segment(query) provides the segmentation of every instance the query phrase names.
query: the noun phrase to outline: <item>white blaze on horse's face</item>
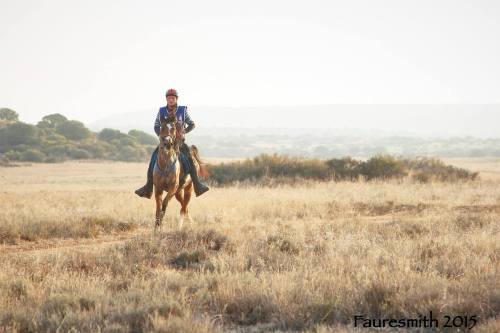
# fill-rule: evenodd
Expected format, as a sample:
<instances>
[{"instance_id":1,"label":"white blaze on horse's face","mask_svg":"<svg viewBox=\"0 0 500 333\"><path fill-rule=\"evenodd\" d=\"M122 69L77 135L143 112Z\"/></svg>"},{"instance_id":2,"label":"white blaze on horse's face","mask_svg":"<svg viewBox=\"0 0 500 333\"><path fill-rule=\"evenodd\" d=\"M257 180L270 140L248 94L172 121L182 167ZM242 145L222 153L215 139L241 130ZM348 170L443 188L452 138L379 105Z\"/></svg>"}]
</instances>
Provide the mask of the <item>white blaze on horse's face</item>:
<instances>
[{"instance_id":1,"label":"white blaze on horse's face","mask_svg":"<svg viewBox=\"0 0 500 333\"><path fill-rule=\"evenodd\" d=\"M162 125L160 129L160 133L165 133L169 135L172 135L174 130L175 129L173 124L171 123L162 123ZM162 126L164 125L165 127Z\"/></svg>"},{"instance_id":2,"label":"white blaze on horse's face","mask_svg":"<svg viewBox=\"0 0 500 333\"><path fill-rule=\"evenodd\" d=\"M166 126L161 128L160 133L160 143L163 148L170 149L173 143L173 136L175 129L173 124L169 123L167 124L163 124Z\"/></svg>"},{"instance_id":3,"label":"white blaze on horse's face","mask_svg":"<svg viewBox=\"0 0 500 333\"><path fill-rule=\"evenodd\" d=\"M170 149L172 146L173 142L173 138L169 135L165 136L160 136L161 142L161 146L167 149Z\"/></svg>"}]
</instances>

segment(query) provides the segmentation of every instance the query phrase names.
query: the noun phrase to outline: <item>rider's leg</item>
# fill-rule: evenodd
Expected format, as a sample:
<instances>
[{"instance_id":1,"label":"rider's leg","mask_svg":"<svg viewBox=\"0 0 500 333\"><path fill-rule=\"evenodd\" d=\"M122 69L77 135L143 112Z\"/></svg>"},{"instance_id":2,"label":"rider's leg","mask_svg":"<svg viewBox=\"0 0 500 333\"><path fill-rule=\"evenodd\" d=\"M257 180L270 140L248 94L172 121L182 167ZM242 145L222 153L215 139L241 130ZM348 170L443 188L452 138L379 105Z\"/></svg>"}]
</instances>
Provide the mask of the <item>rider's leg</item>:
<instances>
[{"instance_id":1,"label":"rider's leg","mask_svg":"<svg viewBox=\"0 0 500 333\"><path fill-rule=\"evenodd\" d=\"M189 173L191 167L190 166L186 156L184 152L180 151L179 158L179 160L184 171L179 181L179 183L178 187L181 188L184 186L187 176Z\"/></svg>"},{"instance_id":2,"label":"rider's leg","mask_svg":"<svg viewBox=\"0 0 500 333\"><path fill-rule=\"evenodd\" d=\"M135 192L138 196L147 198L151 198L153 190L153 174L154 164L155 164L158 151L158 145L152 153L148 168L147 175L147 183L142 187L136 190L135 191Z\"/></svg>"},{"instance_id":3,"label":"rider's leg","mask_svg":"<svg viewBox=\"0 0 500 333\"><path fill-rule=\"evenodd\" d=\"M194 189L196 196L199 196L209 190L209 187L204 184L199 180L197 171L190 151L190 147L187 144L183 143L180 147L180 151L185 154L189 162L190 166L190 175L193 183Z\"/></svg>"}]
</instances>

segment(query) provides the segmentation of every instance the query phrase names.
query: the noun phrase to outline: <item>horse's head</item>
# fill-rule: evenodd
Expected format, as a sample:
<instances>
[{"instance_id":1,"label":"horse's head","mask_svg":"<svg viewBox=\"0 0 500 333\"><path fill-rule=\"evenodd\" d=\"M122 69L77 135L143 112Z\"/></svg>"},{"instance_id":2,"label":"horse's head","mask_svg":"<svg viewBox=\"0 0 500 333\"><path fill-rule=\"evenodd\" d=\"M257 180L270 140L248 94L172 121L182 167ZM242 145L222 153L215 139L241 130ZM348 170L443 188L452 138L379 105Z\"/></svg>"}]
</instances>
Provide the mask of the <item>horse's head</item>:
<instances>
[{"instance_id":1,"label":"horse's head","mask_svg":"<svg viewBox=\"0 0 500 333\"><path fill-rule=\"evenodd\" d=\"M169 117L166 119L161 121L160 133L159 137L160 141L160 149L164 149L169 150L173 147L175 141L176 135L176 118L174 117Z\"/></svg>"},{"instance_id":2,"label":"horse's head","mask_svg":"<svg viewBox=\"0 0 500 333\"><path fill-rule=\"evenodd\" d=\"M170 150L173 146L173 138L169 135L165 136L161 136L160 134L160 149Z\"/></svg>"}]
</instances>

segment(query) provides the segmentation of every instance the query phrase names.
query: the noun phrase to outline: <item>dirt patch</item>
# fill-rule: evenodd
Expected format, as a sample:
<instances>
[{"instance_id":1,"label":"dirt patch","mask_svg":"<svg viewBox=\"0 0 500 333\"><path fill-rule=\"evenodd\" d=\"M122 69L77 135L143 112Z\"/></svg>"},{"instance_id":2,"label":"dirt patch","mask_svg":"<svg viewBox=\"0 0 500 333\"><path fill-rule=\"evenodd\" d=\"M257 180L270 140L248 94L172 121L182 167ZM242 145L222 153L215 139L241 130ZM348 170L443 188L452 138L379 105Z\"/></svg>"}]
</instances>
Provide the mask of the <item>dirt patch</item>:
<instances>
[{"instance_id":1,"label":"dirt patch","mask_svg":"<svg viewBox=\"0 0 500 333\"><path fill-rule=\"evenodd\" d=\"M361 202L354 203L354 210L361 215L376 216L398 213L417 214L422 212L433 207L433 205L421 203L415 204L396 204L392 201L386 201L388 202L373 204L369 203Z\"/></svg>"},{"instance_id":2,"label":"dirt patch","mask_svg":"<svg viewBox=\"0 0 500 333\"><path fill-rule=\"evenodd\" d=\"M103 246L109 246L129 240L140 234L151 232L151 230L146 228L147 229L141 229L130 232L118 234L107 235L89 239L55 239L31 241L21 241L16 244L0 246L0 256L10 254L20 254L24 253L29 254L37 254L52 253L56 251L67 250L72 250L77 248L94 249L99 249Z\"/></svg>"}]
</instances>

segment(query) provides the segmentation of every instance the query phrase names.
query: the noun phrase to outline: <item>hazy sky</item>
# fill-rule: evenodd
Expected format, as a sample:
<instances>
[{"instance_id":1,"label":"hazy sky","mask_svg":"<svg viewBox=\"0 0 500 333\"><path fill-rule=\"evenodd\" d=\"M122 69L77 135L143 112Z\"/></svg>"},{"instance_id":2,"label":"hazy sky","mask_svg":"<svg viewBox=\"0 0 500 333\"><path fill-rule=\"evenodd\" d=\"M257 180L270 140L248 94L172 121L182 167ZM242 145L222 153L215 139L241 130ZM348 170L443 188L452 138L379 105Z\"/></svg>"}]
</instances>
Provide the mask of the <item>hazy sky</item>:
<instances>
[{"instance_id":1,"label":"hazy sky","mask_svg":"<svg viewBox=\"0 0 500 333\"><path fill-rule=\"evenodd\" d=\"M150 117L164 101L164 91L170 87L176 87L181 93L180 103L192 106L238 106L299 105L349 103L500 103L500 1L459 0L379 1L228 1L41 1L0 0L0 107L9 107L19 112L23 121L34 122L49 113L60 112L72 118L89 122L108 115L146 110L145 117ZM324 128L330 120L326 114Z\"/></svg>"}]
</instances>

